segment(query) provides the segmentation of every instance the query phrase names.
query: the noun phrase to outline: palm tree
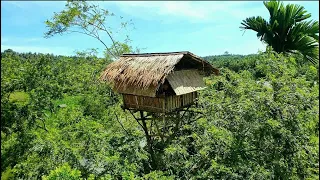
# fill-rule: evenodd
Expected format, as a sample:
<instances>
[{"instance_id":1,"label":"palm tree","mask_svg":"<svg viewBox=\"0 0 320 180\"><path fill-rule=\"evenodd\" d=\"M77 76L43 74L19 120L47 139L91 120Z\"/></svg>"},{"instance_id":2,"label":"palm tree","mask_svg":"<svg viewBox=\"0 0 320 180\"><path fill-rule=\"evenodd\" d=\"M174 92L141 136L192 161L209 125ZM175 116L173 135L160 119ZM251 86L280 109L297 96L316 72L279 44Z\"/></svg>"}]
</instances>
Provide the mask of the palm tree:
<instances>
[{"instance_id":1,"label":"palm tree","mask_svg":"<svg viewBox=\"0 0 320 180\"><path fill-rule=\"evenodd\" d=\"M254 17L249 17L242 21L241 25L244 25L241 28L245 30L249 29L257 32L257 37L263 42L267 44L272 47L275 51L279 53L283 52L288 53L300 53L307 59L314 64L319 61L319 21L306 20L311 17L311 14L306 11L303 6L293 4L289 4L284 6L282 2L276 1L270 1L268 2L263 2L265 6L268 10L270 14L270 18L268 22L260 16Z\"/></svg>"}]
</instances>

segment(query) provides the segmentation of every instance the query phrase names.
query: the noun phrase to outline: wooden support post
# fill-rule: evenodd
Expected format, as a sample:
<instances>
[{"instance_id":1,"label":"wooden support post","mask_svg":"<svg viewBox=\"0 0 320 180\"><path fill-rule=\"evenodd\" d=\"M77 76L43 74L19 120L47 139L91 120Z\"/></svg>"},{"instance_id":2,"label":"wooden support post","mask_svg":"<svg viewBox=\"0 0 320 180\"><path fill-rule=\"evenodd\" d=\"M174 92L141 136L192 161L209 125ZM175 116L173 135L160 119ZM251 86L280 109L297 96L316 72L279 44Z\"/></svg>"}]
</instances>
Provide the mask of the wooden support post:
<instances>
[{"instance_id":1,"label":"wooden support post","mask_svg":"<svg viewBox=\"0 0 320 180\"><path fill-rule=\"evenodd\" d=\"M157 164L154 151L152 145L152 138L149 134L145 119L143 118L145 118L143 114L143 111L140 111L140 118L142 122L142 127L145 133L147 141L148 150L150 155L151 161L151 165L153 170L157 169Z\"/></svg>"},{"instance_id":2,"label":"wooden support post","mask_svg":"<svg viewBox=\"0 0 320 180\"><path fill-rule=\"evenodd\" d=\"M164 136L161 132L157 123L155 119L155 123L157 130L157 131L160 136L162 142L164 142Z\"/></svg>"},{"instance_id":3,"label":"wooden support post","mask_svg":"<svg viewBox=\"0 0 320 180\"><path fill-rule=\"evenodd\" d=\"M176 123L174 128L173 129L173 134L175 135L179 129L179 124L182 119L180 119L180 112L178 111L176 115L177 115L176 120L176 122L174 123Z\"/></svg>"}]
</instances>

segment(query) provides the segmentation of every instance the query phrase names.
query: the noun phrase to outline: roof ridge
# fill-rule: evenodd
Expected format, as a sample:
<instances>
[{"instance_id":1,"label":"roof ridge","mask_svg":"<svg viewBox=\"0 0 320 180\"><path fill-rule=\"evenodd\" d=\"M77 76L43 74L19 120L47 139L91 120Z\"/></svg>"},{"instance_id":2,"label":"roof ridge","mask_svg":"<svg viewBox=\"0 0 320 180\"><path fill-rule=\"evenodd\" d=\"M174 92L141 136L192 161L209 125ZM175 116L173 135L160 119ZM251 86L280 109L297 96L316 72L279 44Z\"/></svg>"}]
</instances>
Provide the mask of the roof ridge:
<instances>
[{"instance_id":1,"label":"roof ridge","mask_svg":"<svg viewBox=\"0 0 320 180\"><path fill-rule=\"evenodd\" d=\"M127 56L149 56L164 55L169 55L184 54L193 54L188 51L179 51L177 52L167 52L151 53L139 53L133 54L135 53L129 54L125 54L121 55L122 57Z\"/></svg>"}]
</instances>

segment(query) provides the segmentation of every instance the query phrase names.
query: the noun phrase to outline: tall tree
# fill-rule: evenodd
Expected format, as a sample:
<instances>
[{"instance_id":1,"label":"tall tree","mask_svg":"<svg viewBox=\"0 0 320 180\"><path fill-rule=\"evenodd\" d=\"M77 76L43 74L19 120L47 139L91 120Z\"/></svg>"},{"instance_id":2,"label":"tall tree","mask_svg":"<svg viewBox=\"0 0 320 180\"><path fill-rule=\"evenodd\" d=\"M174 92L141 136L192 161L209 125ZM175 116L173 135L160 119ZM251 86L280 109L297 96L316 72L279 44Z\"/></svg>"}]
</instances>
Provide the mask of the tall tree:
<instances>
[{"instance_id":1,"label":"tall tree","mask_svg":"<svg viewBox=\"0 0 320 180\"><path fill-rule=\"evenodd\" d=\"M285 7L282 2L276 1L269 1L267 2L263 2L265 6L268 10L270 14L269 22L260 16L246 18L246 19L242 21L240 29L241 28L245 30L249 29L257 32L257 37L263 42L267 44L272 47L275 51L279 53L283 52L296 53L300 53L307 59L315 65L319 60L319 55L318 57L319 49L319 21L306 20L311 17L311 14L306 11L303 6L292 4L287 4Z\"/></svg>"},{"instance_id":2,"label":"tall tree","mask_svg":"<svg viewBox=\"0 0 320 180\"><path fill-rule=\"evenodd\" d=\"M130 41L128 34L125 39L121 41L115 38L115 34L116 34L127 28L128 25L133 25L132 21L124 21L122 22L118 20L120 22L120 26L119 31L115 32L110 23L110 18L115 16L114 14L94 4L90 4L84 1L70 1L68 0L64 10L58 13L54 13L53 17L45 22L47 26L48 30L45 34L45 38L49 38L55 35L60 34L60 35L68 33L78 33L86 35L94 38L104 45L106 50L105 53L107 57L116 58L124 53L128 53L132 51L132 47L127 45ZM103 32L107 37L106 39L102 37ZM124 18L120 16L121 21Z\"/></svg>"}]
</instances>

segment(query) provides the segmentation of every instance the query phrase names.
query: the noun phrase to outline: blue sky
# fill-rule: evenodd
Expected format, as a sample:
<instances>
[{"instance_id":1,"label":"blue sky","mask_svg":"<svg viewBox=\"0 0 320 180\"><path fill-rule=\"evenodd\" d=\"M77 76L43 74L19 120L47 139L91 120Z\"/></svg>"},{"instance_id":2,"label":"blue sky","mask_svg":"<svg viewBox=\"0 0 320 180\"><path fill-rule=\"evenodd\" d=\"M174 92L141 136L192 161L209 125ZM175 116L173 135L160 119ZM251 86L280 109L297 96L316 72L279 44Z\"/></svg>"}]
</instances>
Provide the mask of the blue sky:
<instances>
[{"instance_id":1,"label":"blue sky","mask_svg":"<svg viewBox=\"0 0 320 180\"><path fill-rule=\"evenodd\" d=\"M260 15L268 20L268 12L261 1L180 1L178 2L172 1L99 1L97 2L92 2L112 12L118 16L122 16L127 20L132 19L135 28L127 31L132 41L131 45L134 47L142 48L142 52L159 52L182 51L189 51L199 56L214 55L222 54L226 51L233 54L247 54L256 53L260 50L265 50L265 45L258 40L254 32L247 30L245 33L239 29L241 21L247 17ZM89 48L98 48L101 57L104 46L99 41L81 34L58 35L48 39L44 39L44 33L47 30L44 21L51 18L55 12L59 12L64 9L65 1L1 1L1 52L9 48L19 52L33 52L52 53L58 55L74 55L76 50L85 50ZM319 21L319 1L285 1L285 4L290 3L298 4L304 6L306 10L312 14L312 19ZM113 21L109 26L117 28L116 22ZM105 41L109 42L106 35L104 35ZM119 34L117 38L122 38Z\"/></svg>"}]
</instances>

